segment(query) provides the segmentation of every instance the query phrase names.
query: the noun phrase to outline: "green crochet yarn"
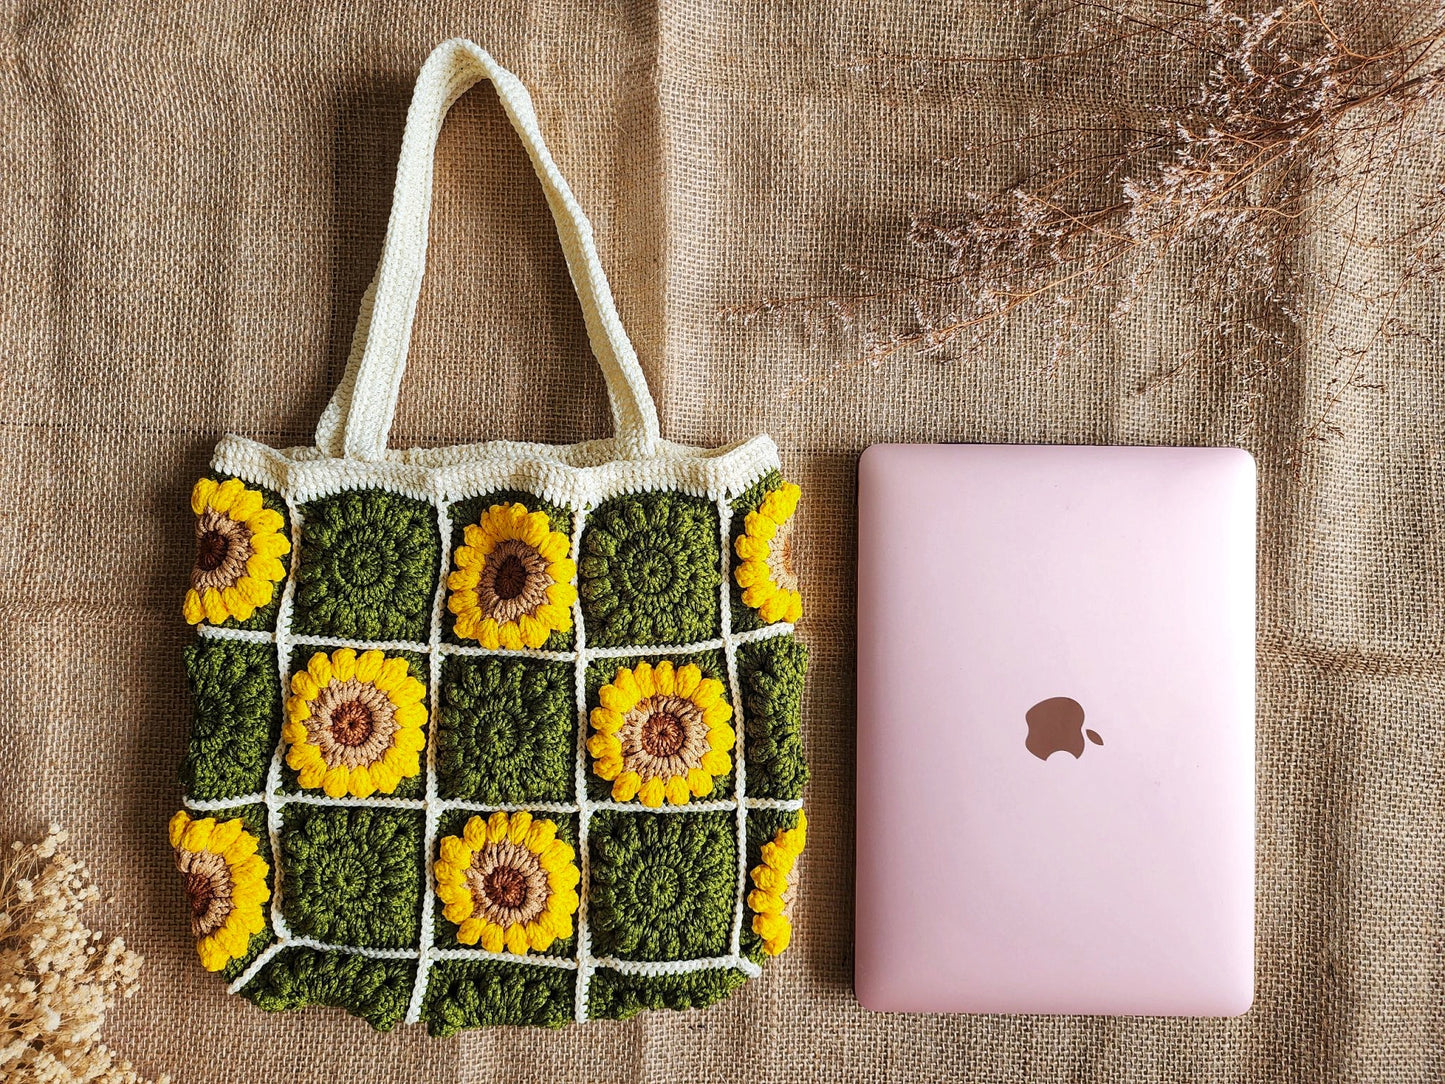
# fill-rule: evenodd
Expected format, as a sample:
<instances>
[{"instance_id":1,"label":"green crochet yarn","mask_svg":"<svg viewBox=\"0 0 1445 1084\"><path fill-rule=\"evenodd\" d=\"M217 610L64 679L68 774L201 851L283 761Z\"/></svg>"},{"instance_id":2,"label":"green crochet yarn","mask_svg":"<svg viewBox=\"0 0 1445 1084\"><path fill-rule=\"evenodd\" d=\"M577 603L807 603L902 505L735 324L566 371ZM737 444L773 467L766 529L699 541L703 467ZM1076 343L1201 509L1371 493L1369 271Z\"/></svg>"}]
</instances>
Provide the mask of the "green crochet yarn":
<instances>
[{"instance_id":1,"label":"green crochet yarn","mask_svg":"<svg viewBox=\"0 0 1445 1084\"><path fill-rule=\"evenodd\" d=\"M471 816L480 816L485 820L489 813L462 809L444 811L438 818L436 840L432 857L433 862L440 857L441 840L448 836L461 836ZM445 906L438 903L433 912L433 944L442 949L476 948L476 945L465 946L455 938L459 926L446 918L443 912ZM551 811L531 811L534 818L551 820L556 826L556 837L575 847L577 843L577 814ZM574 920L573 935L555 941L541 955L569 958L576 956L576 925Z\"/></svg>"},{"instance_id":2,"label":"green crochet yarn","mask_svg":"<svg viewBox=\"0 0 1445 1084\"><path fill-rule=\"evenodd\" d=\"M446 552L447 566L450 571L456 568L453 557L457 548L463 545L466 526L477 524L485 513L493 506L520 503L530 511L542 511L548 516L551 530L561 532L570 539L573 522L572 513L566 509L545 501L536 495L520 490L506 489L463 500L449 506L448 512L451 522L451 540ZM542 650L563 651L573 648L575 640L575 627L564 631L554 630L542 646ZM449 611L445 611L443 617L443 639L450 643L474 646L475 641L461 639L455 635L456 616Z\"/></svg>"},{"instance_id":3,"label":"green crochet yarn","mask_svg":"<svg viewBox=\"0 0 1445 1084\"><path fill-rule=\"evenodd\" d=\"M747 829L747 867L749 872L762 864L761 846L773 841L778 831L797 827L798 815L797 811L766 809L755 809L749 813ZM739 948L742 956L760 964L765 960L762 938L753 931L752 924L755 912L745 906ZM790 877L796 879L802 868L800 863L794 867L795 871ZM748 892L752 892L753 886L750 877L745 888Z\"/></svg>"},{"instance_id":4,"label":"green crochet yarn","mask_svg":"<svg viewBox=\"0 0 1445 1084\"><path fill-rule=\"evenodd\" d=\"M705 1008L727 997L747 981L746 974L737 969L712 969L685 973L649 976L624 974L606 969L598 969L592 976L588 991L588 1014L590 1018L627 1020L645 1010L671 1009L678 1010Z\"/></svg>"},{"instance_id":5,"label":"green crochet yarn","mask_svg":"<svg viewBox=\"0 0 1445 1084\"><path fill-rule=\"evenodd\" d=\"M720 633L719 596L720 577L719 528L716 507L707 500L675 493L651 492L622 496L606 502L588 516L583 532L579 568L579 587L589 643L593 646L673 644L715 639Z\"/></svg>"},{"instance_id":6,"label":"green crochet yarn","mask_svg":"<svg viewBox=\"0 0 1445 1084\"><path fill-rule=\"evenodd\" d=\"M314 1005L340 1007L358 1015L380 1031L388 1031L405 1018L416 965L414 961L379 959L350 953L328 952L295 946L280 951L241 992L259 1008L275 1013Z\"/></svg>"},{"instance_id":7,"label":"green crochet yarn","mask_svg":"<svg viewBox=\"0 0 1445 1084\"><path fill-rule=\"evenodd\" d=\"M388 650L385 656L403 658L407 664L409 674L430 690L430 669L425 656L416 652ZM376 794L378 798L418 799L425 795L425 772L401 780L390 795ZM315 646L297 646L290 652L288 678L305 669L312 656L319 652L329 656L333 650ZM306 790L298 784L298 773L283 758L277 790L281 794L322 793L319 789ZM429 742L433 731L432 723L429 717L423 728ZM430 711L429 696L422 701ZM424 762L425 751L421 755Z\"/></svg>"},{"instance_id":8,"label":"green crochet yarn","mask_svg":"<svg viewBox=\"0 0 1445 1084\"><path fill-rule=\"evenodd\" d=\"M523 803L529 801L569 801L574 790L577 723L572 664L530 659L495 657L451 656L444 662L436 753L437 791L440 797L492 803Z\"/></svg>"},{"instance_id":9,"label":"green crochet yarn","mask_svg":"<svg viewBox=\"0 0 1445 1084\"><path fill-rule=\"evenodd\" d=\"M745 716L747 791L751 796L784 799L799 799L809 778L801 742L801 701L807 664L807 649L790 634L739 645L736 657Z\"/></svg>"},{"instance_id":10,"label":"green crochet yarn","mask_svg":"<svg viewBox=\"0 0 1445 1084\"><path fill-rule=\"evenodd\" d=\"M432 1036L445 1037L465 1029L491 1025L526 1025L559 1028L572 1020L576 972L570 969L514 964L490 960L445 960L436 962L430 971L422 1015Z\"/></svg>"},{"instance_id":11,"label":"green crochet yarn","mask_svg":"<svg viewBox=\"0 0 1445 1084\"><path fill-rule=\"evenodd\" d=\"M285 807L282 840L283 882L282 907L288 925L299 935L320 941L364 947L404 948L416 945L421 894L424 890L423 819L419 812L292 805Z\"/></svg>"},{"instance_id":12,"label":"green crochet yarn","mask_svg":"<svg viewBox=\"0 0 1445 1084\"><path fill-rule=\"evenodd\" d=\"M349 491L307 503L303 508L299 560L296 578L293 630L298 633L370 640L425 641L428 637L433 602L437 585L439 546L435 510L428 504L379 489Z\"/></svg>"},{"instance_id":13,"label":"green crochet yarn","mask_svg":"<svg viewBox=\"0 0 1445 1084\"><path fill-rule=\"evenodd\" d=\"M730 705L732 701L725 655L721 650L692 654L604 657L590 661L585 671L586 685L586 701L589 712L600 704L599 691L603 685L611 682L620 668L634 668L644 659L654 666L665 658L679 668L688 664L696 664L704 676L718 680L723 686L723 697ZM592 773L590 755L586 779L589 798L595 801L610 800L612 784ZM725 799L733 795L735 784L735 770L731 769L724 774L714 778L712 791L705 800Z\"/></svg>"},{"instance_id":14,"label":"green crochet yarn","mask_svg":"<svg viewBox=\"0 0 1445 1084\"><path fill-rule=\"evenodd\" d=\"M280 681L272 646L217 639L201 639L186 648L184 654L194 709L194 720L186 753L180 769L181 782L190 797L197 800L225 799L260 792L279 733L281 714Z\"/></svg>"},{"instance_id":15,"label":"green crochet yarn","mask_svg":"<svg viewBox=\"0 0 1445 1084\"><path fill-rule=\"evenodd\" d=\"M745 533L746 514L757 510L769 492L783 484L784 479L778 471L769 471L731 502L732 517L729 544L730 568L738 564L734 547L738 538ZM730 577L729 592L731 611L731 627L733 632L744 632L764 628L766 624L756 611L742 602L742 592L735 579Z\"/></svg>"},{"instance_id":16,"label":"green crochet yarn","mask_svg":"<svg viewBox=\"0 0 1445 1084\"><path fill-rule=\"evenodd\" d=\"M727 953L737 888L736 819L730 812L684 813L636 813L604 810L596 814L590 824L591 874L589 917L594 951L597 955L649 961L709 957Z\"/></svg>"}]
</instances>

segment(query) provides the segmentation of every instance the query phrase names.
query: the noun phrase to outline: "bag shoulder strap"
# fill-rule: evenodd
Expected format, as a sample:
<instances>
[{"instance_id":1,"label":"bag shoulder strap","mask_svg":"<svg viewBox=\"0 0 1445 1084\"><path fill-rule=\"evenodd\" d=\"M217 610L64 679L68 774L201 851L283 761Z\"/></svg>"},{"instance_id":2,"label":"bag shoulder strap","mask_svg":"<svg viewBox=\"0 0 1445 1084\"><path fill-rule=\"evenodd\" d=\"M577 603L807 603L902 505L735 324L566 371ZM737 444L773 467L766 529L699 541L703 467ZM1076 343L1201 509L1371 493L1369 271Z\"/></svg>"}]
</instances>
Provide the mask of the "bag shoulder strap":
<instances>
[{"instance_id":1,"label":"bag shoulder strap","mask_svg":"<svg viewBox=\"0 0 1445 1084\"><path fill-rule=\"evenodd\" d=\"M544 143L530 96L520 80L469 39L452 39L439 45L424 63L411 101L400 152L393 204L377 273L363 298L345 375L319 421L315 443L325 454L371 460L384 457L406 360L424 270L432 196L435 148L441 125L452 103L484 77L494 84L504 110L530 156L555 221L572 281L580 299L591 347L603 370L614 418L619 457L642 458L654 454L659 440L658 417L637 357L621 323L596 248L592 227Z\"/></svg>"}]
</instances>

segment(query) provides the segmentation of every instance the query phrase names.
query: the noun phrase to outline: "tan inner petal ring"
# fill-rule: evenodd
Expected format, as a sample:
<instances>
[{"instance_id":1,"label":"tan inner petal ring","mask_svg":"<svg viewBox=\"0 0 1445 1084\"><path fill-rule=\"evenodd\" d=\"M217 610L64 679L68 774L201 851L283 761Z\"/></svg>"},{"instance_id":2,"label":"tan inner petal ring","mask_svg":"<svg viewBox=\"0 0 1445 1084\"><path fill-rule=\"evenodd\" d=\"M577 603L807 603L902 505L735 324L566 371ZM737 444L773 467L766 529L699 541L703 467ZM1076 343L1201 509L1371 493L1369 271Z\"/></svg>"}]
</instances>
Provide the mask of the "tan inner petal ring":
<instances>
[{"instance_id":1,"label":"tan inner petal ring","mask_svg":"<svg viewBox=\"0 0 1445 1084\"><path fill-rule=\"evenodd\" d=\"M480 916L504 928L513 923L525 925L534 921L544 912L550 895L547 873L541 866L539 857L524 846L504 840L487 844L475 854L465 876L468 889Z\"/></svg>"},{"instance_id":2,"label":"tan inner petal ring","mask_svg":"<svg viewBox=\"0 0 1445 1084\"><path fill-rule=\"evenodd\" d=\"M702 757L710 748L707 738L708 728L701 709L689 700L671 694L660 694L644 699L626 715L618 733L625 768L637 772L642 779L686 776L689 771L700 766Z\"/></svg>"},{"instance_id":3,"label":"tan inner petal ring","mask_svg":"<svg viewBox=\"0 0 1445 1084\"><path fill-rule=\"evenodd\" d=\"M311 706L311 717L305 721L309 739L318 749L328 768L339 767L352 768L371 765L381 760L392 746L394 737L400 727L395 718L395 707L385 693L372 684L352 680L334 681L320 692Z\"/></svg>"},{"instance_id":4,"label":"tan inner petal ring","mask_svg":"<svg viewBox=\"0 0 1445 1084\"><path fill-rule=\"evenodd\" d=\"M185 890L190 906L193 939L199 940L221 928L233 909L230 875L223 856L207 851L193 852L177 851L176 866L185 876Z\"/></svg>"},{"instance_id":5,"label":"tan inner petal ring","mask_svg":"<svg viewBox=\"0 0 1445 1084\"><path fill-rule=\"evenodd\" d=\"M209 589L222 590L233 585L246 574L246 563L253 553L249 529L225 514L209 509L198 518L196 526L196 558L191 575L191 586L199 592Z\"/></svg>"},{"instance_id":6,"label":"tan inner petal ring","mask_svg":"<svg viewBox=\"0 0 1445 1084\"><path fill-rule=\"evenodd\" d=\"M547 572L548 563L537 550L519 539L507 539L498 543L485 559L477 587L479 607L484 614L500 623L518 620L523 614L531 614L548 601L546 590L552 581Z\"/></svg>"},{"instance_id":7,"label":"tan inner petal ring","mask_svg":"<svg viewBox=\"0 0 1445 1084\"><path fill-rule=\"evenodd\" d=\"M794 591L798 589L798 578L793 567L794 520L790 518L779 527L770 543L769 554L766 562L774 583L784 590Z\"/></svg>"}]
</instances>

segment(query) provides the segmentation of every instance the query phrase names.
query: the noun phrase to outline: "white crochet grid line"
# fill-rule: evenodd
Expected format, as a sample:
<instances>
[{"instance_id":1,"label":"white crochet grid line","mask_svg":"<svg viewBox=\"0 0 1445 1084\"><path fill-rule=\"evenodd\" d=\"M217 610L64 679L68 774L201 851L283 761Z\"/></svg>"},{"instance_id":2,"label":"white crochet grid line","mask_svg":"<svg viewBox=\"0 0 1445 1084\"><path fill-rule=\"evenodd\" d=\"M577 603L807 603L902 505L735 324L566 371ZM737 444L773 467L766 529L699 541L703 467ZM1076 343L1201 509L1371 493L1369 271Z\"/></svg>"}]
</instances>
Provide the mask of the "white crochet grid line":
<instances>
[{"instance_id":1,"label":"white crochet grid line","mask_svg":"<svg viewBox=\"0 0 1445 1084\"><path fill-rule=\"evenodd\" d=\"M734 968L753 978L762 970L740 952L746 901L748 810L755 809L800 810L801 800L761 799L746 795L745 720L735 652L739 645L793 633L793 625L780 623L737 634L731 629L731 502L747 486L731 488L715 498L720 542L720 637L679 645L631 645L615 648L589 648L580 597L574 604L575 647L570 651L486 649L446 643L442 638L452 533L448 494L434 475L431 496L441 547L428 642L358 640L291 633L296 575L300 559L302 513L294 496L282 488L292 523L291 565L278 608L275 631L240 630L202 624L197 630L203 637L275 644L283 698L290 676L292 647L375 649L416 653L427 658L430 682L424 798L410 799L375 796L362 799L280 791L285 742L278 739L262 792L225 799L185 802L188 808L203 812L259 802L266 806L274 875L271 912L275 940L229 986L230 992L240 992L279 951L293 946L385 959L409 959L417 962L406 1018L409 1024L419 1021L433 963L448 959L490 959L508 963L575 970L574 1019L585 1023L591 977L599 966L625 974L657 975ZM725 658L729 694L734 710L734 797L655 808L588 797L586 670L592 659L689 654L720 650ZM590 874L589 828L593 815L601 809L653 814L728 811L736 813L737 886L727 954L715 957L672 961L635 961L593 956L588 921ZM478 948L438 948L434 943L435 884L432 866L440 816L455 809L483 813L520 810L576 814L579 881L575 957L494 953ZM435 773L436 730L440 716L441 666L446 655L523 657L573 663L578 718L573 802L481 803L437 797ZM330 943L293 935L283 917L280 839L283 807L292 804L420 810L424 818L425 885L417 945L410 949L378 949ZM578 563L587 505L574 506L570 554Z\"/></svg>"}]
</instances>

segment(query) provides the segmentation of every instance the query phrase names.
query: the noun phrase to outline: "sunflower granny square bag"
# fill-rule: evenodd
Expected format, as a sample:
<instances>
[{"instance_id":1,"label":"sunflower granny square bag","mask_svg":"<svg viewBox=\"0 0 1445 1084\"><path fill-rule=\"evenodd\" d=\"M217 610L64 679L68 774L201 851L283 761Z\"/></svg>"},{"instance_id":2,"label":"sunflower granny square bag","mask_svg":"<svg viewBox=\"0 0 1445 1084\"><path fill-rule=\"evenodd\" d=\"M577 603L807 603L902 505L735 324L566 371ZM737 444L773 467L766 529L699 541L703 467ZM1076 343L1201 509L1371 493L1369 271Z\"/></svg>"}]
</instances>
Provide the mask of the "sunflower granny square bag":
<instances>
[{"instance_id":1,"label":"sunflower granny square bag","mask_svg":"<svg viewBox=\"0 0 1445 1084\"><path fill-rule=\"evenodd\" d=\"M435 1036L495 1023L547 1025L709 1005L731 993L790 941L790 905L805 829L799 713L806 654L792 632L802 608L789 554L798 487L781 480L777 448L767 436L711 451L664 442L640 367L616 313L588 222L545 147L526 88L473 42L443 43L424 64L407 119L391 216L377 276L365 297L349 368L317 427L316 446L278 451L235 435L224 438L191 496L197 551L183 610L200 635L185 654L196 715L181 773L187 797L168 827L202 964L264 1010L340 1005L380 1029L423 1020ZM489 79L533 160L553 213L611 401L617 436L567 447L498 442L400 452L386 449L425 261L435 142L449 105L482 77Z\"/></svg>"}]
</instances>

